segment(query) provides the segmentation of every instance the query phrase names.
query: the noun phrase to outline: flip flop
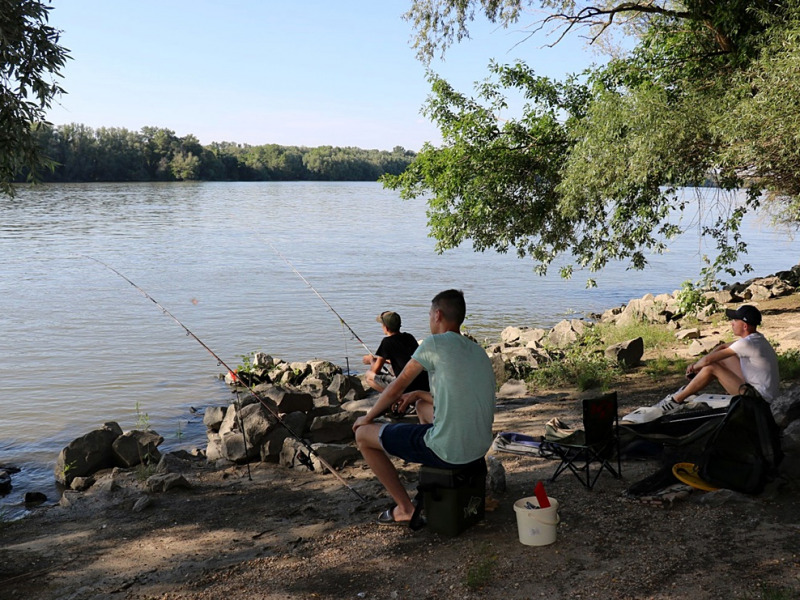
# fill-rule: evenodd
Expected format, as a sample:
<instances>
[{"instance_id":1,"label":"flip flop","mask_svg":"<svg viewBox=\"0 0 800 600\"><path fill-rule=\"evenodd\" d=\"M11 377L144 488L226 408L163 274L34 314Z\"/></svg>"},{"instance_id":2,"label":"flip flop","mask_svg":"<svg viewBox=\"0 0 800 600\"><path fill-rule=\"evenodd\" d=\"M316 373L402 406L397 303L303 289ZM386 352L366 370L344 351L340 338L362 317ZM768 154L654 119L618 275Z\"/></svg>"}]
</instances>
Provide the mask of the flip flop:
<instances>
[{"instance_id":1,"label":"flip flop","mask_svg":"<svg viewBox=\"0 0 800 600\"><path fill-rule=\"evenodd\" d=\"M391 525L407 525L411 520L399 521L395 520L393 513L393 511L398 505L394 505L381 513L377 519L378 524Z\"/></svg>"}]
</instances>

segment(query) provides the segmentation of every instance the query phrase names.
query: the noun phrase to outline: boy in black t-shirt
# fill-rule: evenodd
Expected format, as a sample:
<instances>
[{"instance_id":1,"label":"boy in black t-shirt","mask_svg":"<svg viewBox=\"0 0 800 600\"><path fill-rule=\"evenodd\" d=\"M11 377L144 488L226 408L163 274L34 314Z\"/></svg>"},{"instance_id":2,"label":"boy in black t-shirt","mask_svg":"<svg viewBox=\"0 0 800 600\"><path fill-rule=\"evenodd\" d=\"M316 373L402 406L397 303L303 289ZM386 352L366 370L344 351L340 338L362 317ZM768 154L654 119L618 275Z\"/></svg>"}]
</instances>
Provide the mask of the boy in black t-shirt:
<instances>
[{"instance_id":1,"label":"boy in black t-shirt","mask_svg":"<svg viewBox=\"0 0 800 600\"><path fill-rule=\"evenodd\" d=\"M375 320L382 325L385 336L374 355L364 355L363 360L364 364L371 364L370 368L366 375L367 384L378 392L382 392L403 369L419 345L414 336L406 332L400 332L401 318L395 311L384 311ZM423 371L406 389L406 392L419 391L429 391L429 385L427 373ZM390 364L393 375L382 374L381 370L386 362Z\"/></svg>"}]
</instances>

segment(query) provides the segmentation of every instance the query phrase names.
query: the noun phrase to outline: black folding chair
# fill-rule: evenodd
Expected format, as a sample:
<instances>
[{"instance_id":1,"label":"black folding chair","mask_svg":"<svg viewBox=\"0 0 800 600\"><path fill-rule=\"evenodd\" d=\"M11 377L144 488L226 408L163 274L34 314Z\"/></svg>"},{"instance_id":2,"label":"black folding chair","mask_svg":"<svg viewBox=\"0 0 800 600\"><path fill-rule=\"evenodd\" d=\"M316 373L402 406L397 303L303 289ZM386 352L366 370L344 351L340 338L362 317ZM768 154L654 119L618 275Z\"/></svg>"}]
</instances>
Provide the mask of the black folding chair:
<instances>
[{"instance_id":1,"label":"black folding chair","mask_svg":"<svg viewBox=\"0 0 800 600\"><path fill-rule=\"evenodd\" d=\"M583 430L576 432L568 437L553 443L553 447L561 461L549 481L555 481L558 476L567 469L571 470L583 485L591 490L604 468L616 478L621 476L620 446L619 441L617 392L612 392L596 398L582 400L583 418ZM596 471L592 476L591 469L592 463L599 463ZM616 470L612 464L616 455Z\"/></svg>"}]
</instances>

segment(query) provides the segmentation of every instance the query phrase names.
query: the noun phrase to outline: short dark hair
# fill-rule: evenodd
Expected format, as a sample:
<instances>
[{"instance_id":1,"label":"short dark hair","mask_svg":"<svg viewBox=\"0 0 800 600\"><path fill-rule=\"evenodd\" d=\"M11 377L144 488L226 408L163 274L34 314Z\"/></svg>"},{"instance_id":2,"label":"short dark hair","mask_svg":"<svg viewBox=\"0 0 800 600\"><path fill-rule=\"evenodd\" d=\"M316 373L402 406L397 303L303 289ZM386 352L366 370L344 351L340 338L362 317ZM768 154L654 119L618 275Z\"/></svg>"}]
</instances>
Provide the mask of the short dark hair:
<instances>
[{"instance_id":1,"label":"short dark hair","mask_svg":"<svg viewBox=\"0 0 800 600\"><path fill-rule=\"evenodd\" d=\"M464 321L466 314L466 306L464 296L462 290L449 289L439 293L433 298L432 303L433 308L441 311L445 319L455 323L460 326Z\"/></svg>"}]
</instances>

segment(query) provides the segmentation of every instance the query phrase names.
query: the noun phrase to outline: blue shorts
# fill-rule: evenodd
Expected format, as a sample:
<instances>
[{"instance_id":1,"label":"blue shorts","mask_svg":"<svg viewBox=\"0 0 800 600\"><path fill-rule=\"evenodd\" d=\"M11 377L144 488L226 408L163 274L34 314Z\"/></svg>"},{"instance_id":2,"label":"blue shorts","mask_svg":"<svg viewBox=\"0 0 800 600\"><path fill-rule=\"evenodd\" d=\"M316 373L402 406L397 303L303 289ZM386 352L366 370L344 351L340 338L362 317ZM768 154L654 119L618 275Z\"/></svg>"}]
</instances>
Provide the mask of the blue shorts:
<instances>
[{"instance_id":1,"label":"blue shorts","mask_svg":"<svg viewBox=\"0 0 800 600\"><path fill-rule=\"evenodd\" d=\"M379 435L383 449L390 454L409 462L417 463L427 466L439 468L457 468L464 465L456 465L442 460L431 450L427 446L424 439L424 435L432 426L432 424L391 423L382 425Z\"/></svg>"}]
</instances>

